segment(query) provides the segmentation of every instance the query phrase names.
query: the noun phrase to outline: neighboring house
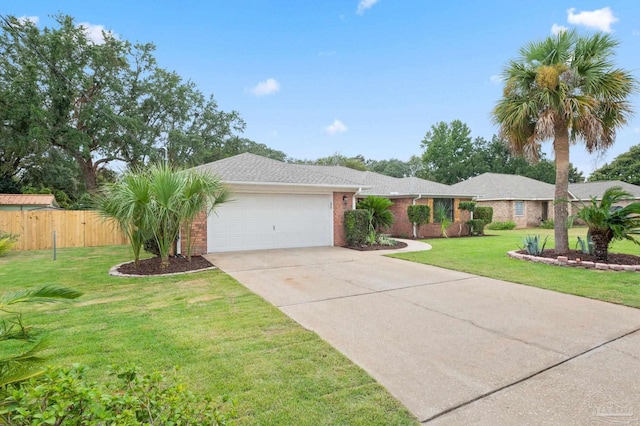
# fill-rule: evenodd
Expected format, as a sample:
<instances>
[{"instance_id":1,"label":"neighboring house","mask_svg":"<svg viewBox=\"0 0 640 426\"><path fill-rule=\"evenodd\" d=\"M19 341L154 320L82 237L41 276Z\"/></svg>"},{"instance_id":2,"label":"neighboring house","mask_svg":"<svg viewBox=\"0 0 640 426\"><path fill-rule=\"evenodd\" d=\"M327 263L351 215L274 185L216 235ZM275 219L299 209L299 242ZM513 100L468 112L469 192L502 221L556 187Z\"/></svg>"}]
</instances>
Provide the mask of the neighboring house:
<instances>
[{"instance_id":1,"label":"neighboring house","mask_svg":"<svg viewBox=\"0 0 640 426\"><path fill-rule=\"evenodd\" d=\"M392 198L397 224L390 232L395 235L412 235L411 225L406 218L406 206L413 203L425 203L433 206L434 202L449 203L456 218L465 221L457 209L458 200L472 198L448 186L414 178L394 178L371 172L362 172L342 167L309 165L286 163L252 154L247 153L195 167L198 170L208 171L220 177L233 191L232 201L222 205L208 217L202 216L194 224L192 233L193 251L198 253L332 245L341 246L346 244L343 221L345 211L355 208L358 199L372 194Z\"/></svg>"},{"instance_id":2,"label":"neighboring house","mask_svg":"<svg viewBox=\"0 0 640 426\"><path fill-rule=\"evenodd\" d=\"M623 207L633 202L640 202L640 186L635 185L620 181L597 181L593 182L587 182L583 183L569 184L569 191L576 199L572 202L573 208L572 214L576 214L578 209L584 204L588 204L593 196L598 200L600 200L604 192L609 188L616 186L622 187L622 189L630 193L633 198L621 201L615 205Z\"/></svg>"},{"instance_id":3,"label":"neighboring house","mask_svg":"<svg viewBox=\"0 0 640 426\"><path fill-rule=\"evenodd\" d=\"M538 226L542 220L553 219L553 201L555 197L555 189L553 185L523 176L492 173L486 173L452 185L454 189L474 194L478 206L489 206L493 208L493 221L514 221L519 228Z\"/></svg>"},{"instance_id":4,"label":"neighboring house","mask_svg":"<svg viewBox=\"0 0 640 426\"><path fill-rule=\"evenodd\" d=\"M32 210L36 209L59 208L59 206L54 195L48 194L0 194L0 209L5 211L10 210L14 211L17 210Z\"/></svg>"}]
</instances>

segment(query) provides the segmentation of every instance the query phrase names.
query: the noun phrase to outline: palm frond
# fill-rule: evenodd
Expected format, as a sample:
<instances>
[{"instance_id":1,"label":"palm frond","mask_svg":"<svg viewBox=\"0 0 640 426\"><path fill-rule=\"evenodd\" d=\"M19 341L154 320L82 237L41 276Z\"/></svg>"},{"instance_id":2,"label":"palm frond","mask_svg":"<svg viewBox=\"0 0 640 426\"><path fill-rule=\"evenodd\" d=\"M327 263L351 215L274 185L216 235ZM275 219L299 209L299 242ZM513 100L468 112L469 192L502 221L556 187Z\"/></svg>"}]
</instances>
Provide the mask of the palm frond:
<instances>
[{"instance_id":1,"label":"palm frond","mask_svg":"<svg viewBox=\"0 0 640 426\"><path fill-rule=\"evenodd\" d=\"M20 303L58 303L58 302L71 300L80 297L83 293L79 291L54 285L45 285L41 287L33 289L25 289L10 293L4 293L0 299L0 309Z\"/></svg>"}]
</instances>

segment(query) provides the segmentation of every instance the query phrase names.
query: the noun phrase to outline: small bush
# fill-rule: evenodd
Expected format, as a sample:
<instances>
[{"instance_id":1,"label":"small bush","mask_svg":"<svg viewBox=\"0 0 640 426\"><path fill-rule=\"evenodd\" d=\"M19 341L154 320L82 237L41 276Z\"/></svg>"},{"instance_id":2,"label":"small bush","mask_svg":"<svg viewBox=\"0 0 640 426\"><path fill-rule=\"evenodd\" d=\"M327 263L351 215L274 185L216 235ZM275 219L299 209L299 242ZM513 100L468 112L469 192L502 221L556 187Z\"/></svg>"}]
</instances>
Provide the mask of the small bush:
<instances>
[{"instance_id":1,"label":"small bush","mask_svg":"<svg viewBox=\"0 0 640 426\"><path fill-rule=\"evenodd\" d=\"M484 233L485 222L481 219L474 219L466 222L469 225L470 229L470 234L473 235L483 235Z\"/></svg>"},{"instance_id":2,"label":"small bush","mask_svg":"<svg viewBox=\"0 0 640 426\"><path fill-rule=\"evenodd\" d=\"M161 256L160 255L160 249L156 240L155 237L151 237L153 238L146 239L143 244L143 249L148 253L152 254L157 257Z\"/></svg>"},{"instance_id":3,"label":"small bush","mask_svg":"<svg viewBox=\"0 0 640 426\"><path fill-rule=\"evenodd\" d=\"M17 241L19 236L14 234L10 234L0 230L0 257L10 251L13 246Z\"/></svg>"},{"instance_id":4,"label":"small bush","mask_svg":"<svg viewBox=\"0 0 640 426\"><path fill-rule=\"evenodd\" d=\"M474 219L479 219L483 220L486 224L490 224L493 220L493 209L492 207L484 206L476 206L474 212Z\"/></svg>"},{"instance_id":5,"label":"small bush","mask_svg":"<svg viewBox=\"0 0 640 426\"><path fill-rule=\"evenodd\" d=\"M531 236L525 236L524 245L521 249L526 251L529 255L540 256L543 252L545 246L547 242L548 237L545 237L544 242L543 240L541 244L541 239L539 235Z\"/></svg>"},{"instance_id":6,"label":"small bush","mask_svg":"<svg viewBox=\"0 0 640 426\"><path fill-rule=\"evenodd\" d=\"M491 230L511 230L515 228L516 227L516 223L512 221L506 221L504 222L499 221L488 224L486 227Z\"/></svg>"},{"instance_id":7,"label":"small bush","mask_svg":"<svg viewBox=\"0 0 640 426\"><path fill-rule=\"evenodd\" d=\"M384 246L393 246L397 245L397 241L391 238L390 235L386 234L378 234L377 239L377 244Z\"/></svg>"},{"instance_id":8,"label":"small bush","mask_svg":"<svg viewBox=\"0 0 640 426\"><path fill-rule=\"evenodd\" d=\"M390 199L382 197L373 196L369 196L357 202L357 209L365 209L371 211L372 215L371 219L371 223L375 231L379 231L391 227L394 221L393 213L389 210L393 203Z\"/></svg>"},{"instance_id":9,"label":"small bush","mask_svg":"<svg viewBox=\"0 0 640 426\"><path fill-rule=\"evenodd\" d=\"M368 210L360 209L350 210L344 212L344 224L347 242L349 246L357 246L366 244L369 233L369 229L370 221L369 223L370 214Z\"/></svg>"},{"instance_id":10,"label":"small bush","mask_svg":"<svg viewBox=\"0 0 640 426\"><path fill-rule=\"evenodd\" d=\"M416 226L420 226L424 224L428 224L430 222L431 210L428 205L411 205L407 207L407 214L410 222Z\"/></svg>"},{"instance_id":11,"label":"small bush","mask_svg":"<svg viewBox=\"0 0 640 426\"><path fill-rule=\"evenodd\" d=\"M555 223L554 224L554 219L547 219L542 221L541 222L539 226L539 227L543 229L554 229Z\"/></svg>"},{"instance_id":12,"label":"small bush","mask_svg":"<svg viewBox=\"0 0 640 426\"><path fill-rule=\"evenodd\" d=\"M459 202L458 207L459 210L464 210L472 212L474 212L477 204L475 201L461 201L463 202Z\"/></svg>"},{"instance_id":13,"label":"small bush","mask_svg":"<svg viewBox=\"0 0 640 426\"><path fill-rule=\"evenodd\" d=\"M169 380L159 373L144 375L139 374L136 369L131 367L115 369L111 374L116 379L104 384L89 382L85 376L85 368L78 366L67 369L50 369L39 379L33 379L14 389L0 408L0 423L7 426L22 425L113 425L117 424L122 425L221 425L226 424L226 416L220 412L221 406L213 403L210 399L200 399L173 380Z\"/></svg>"}]
</instances>

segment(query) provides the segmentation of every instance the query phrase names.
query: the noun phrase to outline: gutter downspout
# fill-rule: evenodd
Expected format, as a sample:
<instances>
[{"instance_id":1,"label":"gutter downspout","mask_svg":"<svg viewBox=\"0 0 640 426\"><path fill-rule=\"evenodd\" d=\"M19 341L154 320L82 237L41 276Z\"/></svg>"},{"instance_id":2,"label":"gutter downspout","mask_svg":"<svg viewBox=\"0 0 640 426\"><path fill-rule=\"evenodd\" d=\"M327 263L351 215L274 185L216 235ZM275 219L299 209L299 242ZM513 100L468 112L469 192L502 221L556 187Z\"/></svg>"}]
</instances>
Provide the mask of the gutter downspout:
<instances>
[{"instance_id":1,"label":"gutter downspout","mask_svg":"<svg viewBox=\"0 0 640 426\"><path fill-rule=\"evenodd\" d=\"M415 223L412 224L413 236L415 238L417 238L417 231ZM413 199L412 204L413 205L415 205L417 200L418 200L422 198L422 194L419 194L417 198Z\"/></svg>"},{"instance_id":2,"label":"gutter downspout","mask_svg":"<svg viewBox=\"0 0 640 426\"><path fill-rule=\"evenodd\" d=\"M356 199L357 195L361 193L362 189L361 186L357 191L352 198L352 209L356 209L357 200Z\"/></svg>"}]
</instances>

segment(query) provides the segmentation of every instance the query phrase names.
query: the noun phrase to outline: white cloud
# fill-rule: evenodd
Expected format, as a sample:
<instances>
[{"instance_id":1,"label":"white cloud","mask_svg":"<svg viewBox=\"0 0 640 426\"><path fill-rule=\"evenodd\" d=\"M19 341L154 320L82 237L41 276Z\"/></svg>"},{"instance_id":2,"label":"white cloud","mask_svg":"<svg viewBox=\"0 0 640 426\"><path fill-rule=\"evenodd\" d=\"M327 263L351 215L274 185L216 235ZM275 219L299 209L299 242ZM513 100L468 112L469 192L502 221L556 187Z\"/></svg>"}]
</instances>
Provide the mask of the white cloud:
<instances>
[{"instance_id":1,"label":"white cloud","mask_svg":"<svg viewBox=\"0 0 640 426\"><path fill-rule=\"evenodd\" d=\"M348 129L346 125L336 118L333 123L324 129L327 134L332 135L339 133L346 132Z\"/></svg>"},{"instance_id":2,"label":"white cloud","mask_svg":"<svg viewBox=\"0 0 640 426\"><path fill-rule=\"evenodd\" d=\"M554 35L558 35L559 33L568 31L568 28L564 26L560 25L554 23L551 28L551 33Z\"/></svg>"},{"instance_id":3,"label":"white cloud","mask_svg":"<svg viewBox=\"0 0 640 426\"><path fill-rule=\"evenodd\" d=\"M495 74L494 76L493 74L490 78L491 83L496 84L500 84L503 82L503 78L501 75Z\"/></svg>"},{"instance_id":4,"label":"white cloud","mask_svg":"<svg viewBox=\"0 0 640 426\"><path fill-rule=\"evenodd\" d=\"M599 30L605 32L611 32L611 25L616 22L618 22L618 18L614 17L612 10L608 7L592 11L586 11L575 13L576 9L571 7L567 12L568 16L567 19L568 23L576 25L581 25Z\"/></svg>"},{"instance_id":5,"label":"white cloud","mask_svg":"<svg viewBox=\"0 0 640 426\"><path fill-rule=\"evenodd\" d=\"M25 24L26 22L30 22L35 25L37 25L39 21L39 17L37 16L21 16L23 17L18 17L17 19L20 24Z\"/></svg>"},{"instance_id":6,"label":"white cloud","mask_svg":"<svg viewBox=\"0 0 640 426\"><path fill-rule=\"evenodd\" d=\"M278 92L280 89L280 84L276 80L272 78L268 78L267 80L260 82L255 86L248 91L256 96L263 96L272 94Z\"/></svg>"},{"instance_id":7,"label":"white cloud","mask_svg":"<svg viewBox=\"0 0 640 426\"><path fill-rule=\"evenodd\" d=\"M358 7L356 13L360 15L361 15L368 9L369 9L379 1L380 0L361 0L358 5Z\"/></svg>"},{"instance_id":8,"label":"white cloud","mask_svg":"<svg viewBox=\"0 0 640 426\"><path fill-rule=\"evenodd\" d=\"M91 24L87 22L82 22L77 25L78 28L82 28L84 30L85 34L89 40L96 44L104 44L104 34L114 35L111 31L105 29L104 25L97 25Z\"/></svg>"}]
</instances>

